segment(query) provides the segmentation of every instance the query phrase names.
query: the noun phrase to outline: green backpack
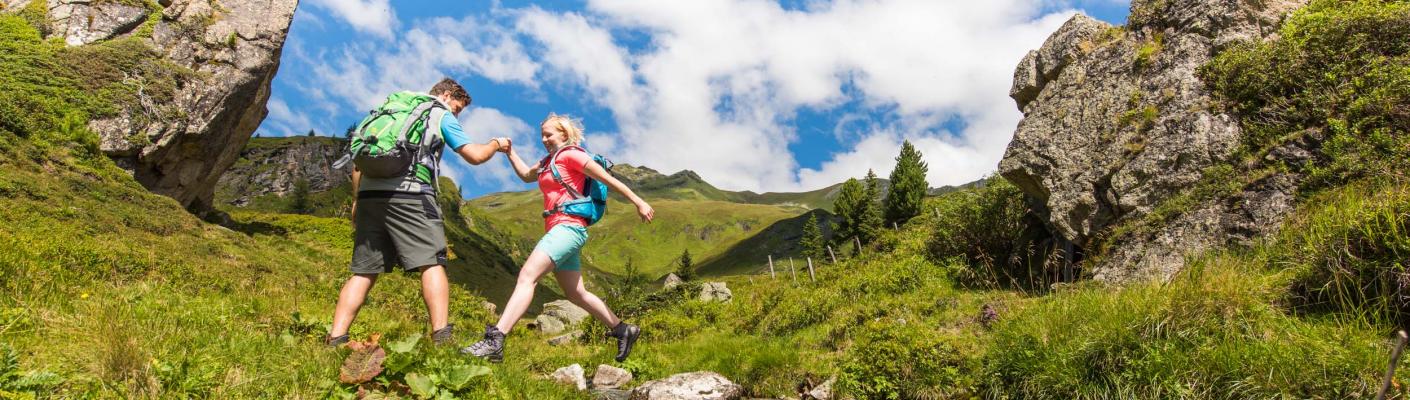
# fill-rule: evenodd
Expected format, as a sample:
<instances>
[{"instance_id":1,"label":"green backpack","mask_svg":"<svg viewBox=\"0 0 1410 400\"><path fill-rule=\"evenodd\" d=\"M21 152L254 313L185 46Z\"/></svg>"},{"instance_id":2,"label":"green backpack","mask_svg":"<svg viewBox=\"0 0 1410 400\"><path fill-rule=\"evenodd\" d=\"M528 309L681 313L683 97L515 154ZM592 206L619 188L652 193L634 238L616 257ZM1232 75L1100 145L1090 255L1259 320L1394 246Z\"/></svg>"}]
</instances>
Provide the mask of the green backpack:
<instances>
[{"instance_id":1,"label":"green backpack","mask_svg":"<svg viewBox=\"0 0 1410 400\"><path fill-rule=\"evenodd\" d=\"M372 111L353 129L349 142L349 152L355 165L362 175L373 178L396 178L405 176L414 166L422 148L424 136L433 108L445 108L433 96L404 90L390 95L382 105Z\"/></svg>"}]
</instances>

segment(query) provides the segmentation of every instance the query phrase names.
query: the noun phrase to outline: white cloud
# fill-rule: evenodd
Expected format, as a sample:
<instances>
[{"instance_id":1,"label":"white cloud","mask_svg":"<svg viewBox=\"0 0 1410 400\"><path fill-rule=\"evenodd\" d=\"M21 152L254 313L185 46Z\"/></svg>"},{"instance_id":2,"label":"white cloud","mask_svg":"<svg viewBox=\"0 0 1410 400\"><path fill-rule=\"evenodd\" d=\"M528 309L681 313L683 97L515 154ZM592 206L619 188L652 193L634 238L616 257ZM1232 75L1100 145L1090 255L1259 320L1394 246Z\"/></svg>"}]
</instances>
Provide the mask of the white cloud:
<instances>
[{"instance_id":1,"label":"white cloud","mask_svg":"<svg viewBox=\"0 0 1410 400\"><path fill-rule=\"evenodd\" d=\"M509 137L522 158L529 163L533 163L544 153L538 146L538 130L522 120L505 114L493 108L473 107L464 111L458 119L473 143L484 143L495 137ZM529 187L517 178L507 158L502 154L496 154L494 159L477 166L472 166L462 161L458 156L447 151L442 162L442 170L460 185L464 186L471 182L499 191L514 190L523 190Z\"/></svg>"},{"instance_id":2,"label":"white cloud","mask_svg":"<svg viewBox=\"0 0 1410 400\"><path fill-rule=\"evenodd\" d=\"M310 3L329 11L352 26L357 30L390 39L399 23L395 13L390 4L390 0L310 0Z\"/></svg>"},{"instance_id":3,"label":"white cloud","mask_svg":"<svg viewBox=\"0 0 1410 400\"><path fill-rule=\"evenodd\" d=\"M310 129L315 129L313 123L305 114L292 110L285 101L279 98L270 98L266 105L268 112L265 122L260 126L258 133L265 137L276 137L300 135L304 134Z\"/></svg>"},{"instance_id":4,"label":"white cloud","mask_svg":"<svg viewBox=\"0 0 1410 400\"><path fill-rule=\"evenodd\" d=\"M992 171L1019 117L1007 95L1014 66L1026 51L1036 47L1072 13L1039 14L1043 0L951 1L842 1L810 4L806 11L786 10L773 2L751 1L679 2L663 8L659 3L622 0L596 0L589 3L590 14L556 14L532 8L522 13L515 27L540 43L548 74L574 82L613 113L620 130L612 144L620 159L668 171L691 169L724 188L773 191L812 189L864 174L868 167L886 175L903 139L910 139L927 157L932 185L963 183ZM862 108L890 110L897 122L846 135L860 137L818 169L800 169L787 147L800 139L793 126L795 113L802 107L834 112L846 100L861 100ZM638 30L649 32L652 46L632 54L613 43L611 31ZM948 132L940 123L958 115L968 123L962 132ZM843 90L850 84L861 99L851 99Z\"/></svg>"},{"instance_id":5,"label":"white cloud","mask_svg":"<svg viewBox=\"0 0 1410 400\"><path fill-rule=\"evenodd\" d=\"M437 18L417 23L392 44L354 43L308 57L313 73L304 88L326 108L333 102L368 109L394 90L424 90L441 77L471 74L536 90L553 90L609 110L617 131L603 132L604 121L587 120L589 145L612 158L669 172L690 168L721 188L760 191L811 190L864 174L869 167L884 177L891 169L902 140L910 140L926 156L931 186L969 182L993 171L1021 116L1007 96L1014 66L1074 12L1039 12L1092 3L1120 4L1126 0L846 0L809 2L803 10L787 9L772 1L734 0L671 3L625 0L591 0L583 12L552 12L534 6L517 10L493 9L488 17ZM797 132L797 114L802 111L846 114L831 133L843 145L817 168L800 168L789 145L819 138ZM518 147L539 150L532 125L496 110L474 107L461 120L477 141L526 130L529 136ZM502 159L477 169L452 172L481 184L510 188L514 181ZM647 45L628 48L620 43L622 32L647 37ZM315 0L345 19L335 5L347 1ZM950 130L946 121L963 121Z\"/></svg>"},{"instance_id":6,"label":"white cloud","mask_svg":"<svg viewBox=\"0 0 1410 400\"><path fill-rule=\"evenodd\" d=\"M540 68L513 38L512 32L502 26L469 18L462 19L436 18L401 34L401 39L390 44L351 43L335 51L321 53L308 62L314 70L313 84L323 88L329 93L360 109L376 106L390 93L403 90L425 91L442 77L475 74L496 82L512 82L531 88L537 88L536 74ZM473 98L476 88L467 87Z\"/></svg>"}]
</instances>

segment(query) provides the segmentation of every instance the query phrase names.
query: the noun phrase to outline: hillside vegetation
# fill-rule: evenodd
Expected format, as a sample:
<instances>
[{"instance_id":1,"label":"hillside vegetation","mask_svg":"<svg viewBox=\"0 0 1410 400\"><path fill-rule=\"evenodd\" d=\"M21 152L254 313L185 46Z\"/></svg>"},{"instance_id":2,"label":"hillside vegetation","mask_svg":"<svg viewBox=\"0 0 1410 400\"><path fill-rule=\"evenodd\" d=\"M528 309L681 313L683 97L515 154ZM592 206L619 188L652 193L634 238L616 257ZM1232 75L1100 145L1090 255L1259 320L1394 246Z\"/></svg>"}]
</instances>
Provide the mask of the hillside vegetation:
<instances>
[{"instance_id":1,"label":"hillside vegetation","mask_svg":"<svg viewBox=\"0 0 1410 400\"><path fill-rule=\"evenodd\" d=\"M582 338L554 347L537 333L518 328L508 340L505 364L488 365L418 339L426 330L416 277L393 273L379 281L352 332L355 340L380 340L390 352L383 374L362 387L337 383L339 366L350 351L320 346L351 251L351 228L345 219L234 209L227 227L199 221L170 199L150 194L101 154L83 119L101 111L69 75L45 73L67 50L44 40L23 16L0 16L0 110L35 110L0 117L0 398L352 398L358 393L418 399L436 393L467 398L585 398L589 396L541 377L569 363L618 365L635 373L634 384L684 371L712 370L740 383L752 397L798 396L798 386L836 376L840 392L866 399L1003 398L1367 398L1374 395L1390 358L1390 334L1408 318L1403 294L1410 243L1410 180L1403 174L1410 137L1406 133L1410 2L1324 0L1292 15L1277 40L1230 47L1205 69L1212 86L1256 133L1246 144L1248 158L1219 168L1224 181L1203 183L1128 230L1162 229L1162 215L1181 212L1192 196L1217 198L1267 168L1304 174L1311 180L1278 233L1249 245L1197 254L1170 280L1114 286L1062 277L1019 189L1001 179L922 200L917 214L838 263L817 263L815 280L807 274L723 276L734 294L731 302L702 302L698 280L661 292L642 287L606 300L628 320L642 325L644 334L630 361L615 364L602 326L588 320ZM701 259L715 247L694 248L680 233L715 223L737 224L714 233L735 240L767 226L737 227L748 218L786 220L799 214L777 206L661 198L660 217L661 224L642 225L621 200L594 234L599 269L630 257L643 266L669 262L684 246ZM453 249L464 270L502 271L515 248L498 245L541 229L536 192L501 194L462 204L452 189L441 193ZM492 320L475 291L456 284L450 300L460 346L475 339L475 328ZM1323 137L1315 159L1300 165L1251 163L1268 146L1313 133ZM1406 397L1410 370L1397 369L1391 396ZM646 242L632 248L600 246L615 234Z\"/></svg>"}]
</instances>

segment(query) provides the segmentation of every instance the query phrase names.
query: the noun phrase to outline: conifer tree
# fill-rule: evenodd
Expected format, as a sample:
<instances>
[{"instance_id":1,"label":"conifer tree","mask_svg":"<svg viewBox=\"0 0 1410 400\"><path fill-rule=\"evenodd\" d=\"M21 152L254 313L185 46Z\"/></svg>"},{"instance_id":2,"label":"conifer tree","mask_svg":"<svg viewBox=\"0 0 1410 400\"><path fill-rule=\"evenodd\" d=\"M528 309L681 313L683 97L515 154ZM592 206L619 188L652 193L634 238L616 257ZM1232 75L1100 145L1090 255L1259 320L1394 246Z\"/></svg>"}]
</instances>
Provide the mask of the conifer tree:
<instances>
[{"instance_id":1,"label":"conifer tree","mask_svg":"<svg viewBox=\"0 0 1410 400\"><path fill-rule=\"evenodd\" d=\"M865 244L869 244L877 237L883 228L882 207L882 198L879 179L873 170L869 170L865 180L865 186L864 200L859 207L860 207L858 239Z\"/></svg>"},{"instance_id":2,"label":"conifer tree","mask_svg":"<svg viewBox=\"0 0 1410 400\"><path fill-rule=\"evenodd\" d=\"M866 201L866 191L862 184L855 179L849 179L843 184L837 197L834 201L834 211L840 219L833 238L840 244L852 241L861 230L862 218L862 211L865 211L862 203Z\"/></svg>"},{"instance_id":3,"label":"conifer tree","mask_svg":"<svg viewBox=\"0 0 1410 400\"><path fill-rule=\"evenodd\" d=\"M921 155L910 142L906 141L896 159L897 164L890 176L890 189L885 201L885 223L889 225L895 223L904 223L915 216L919 215L924 197L928 188L926 177L928 168Z\"/></svg>"},{"instance_id":4,"label":"conifer tree","mask_svg":"<svg viewBox=\"0 0 1410 400\"><path fill-rule=\"evenodd\" d=\"M687 248L679 258L678 263L678 269L675 274L684 281L688 281L694 279L693 261Z\"/></svg>"},{"instance_id":5,"label":"conifer tree","mask_svg":"<svg viewBox=\"0 0 1410 400\"><path fill-rule=\"evenodd\" d=\"M801 246L803 249L803 256L809 258L820 261L825 254L825 241L817 217L817 213L810 213L809 218L803 229L803 233Z\"/></svg>"}]
</instances>

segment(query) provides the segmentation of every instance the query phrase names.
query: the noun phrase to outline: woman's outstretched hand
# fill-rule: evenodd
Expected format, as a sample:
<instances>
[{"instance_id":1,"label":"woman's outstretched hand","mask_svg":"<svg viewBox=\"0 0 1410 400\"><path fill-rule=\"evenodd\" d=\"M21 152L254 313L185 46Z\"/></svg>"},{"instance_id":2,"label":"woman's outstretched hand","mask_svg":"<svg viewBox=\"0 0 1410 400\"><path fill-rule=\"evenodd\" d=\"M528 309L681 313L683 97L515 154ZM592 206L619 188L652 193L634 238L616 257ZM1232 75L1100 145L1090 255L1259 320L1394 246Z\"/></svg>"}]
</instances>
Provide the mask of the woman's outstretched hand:
<instances>
[{"instance_id":1,"label":"woman's outstretched hand","mask_svg":"<svg viewBox=\"0 0 1410 400\"><path fill-rule=\"evenodd\" d=\"M498 147L497 151L508 154L512 148L512 140L507 137L499 137L494 140L501 143L499 147Z\"/></svg>"},{"instance_id":2,"label":"woman's outstretched hand","mask_svg":"<svg viewBox=\"0 0 1410 400\"><path fill-rule=\"evenodd\" d=\"M643 221L648 223L652 221L654 217L654 210L648 203L642 202L637 205L637 211L639 215Z\"/></svg>"}]
</instances>

